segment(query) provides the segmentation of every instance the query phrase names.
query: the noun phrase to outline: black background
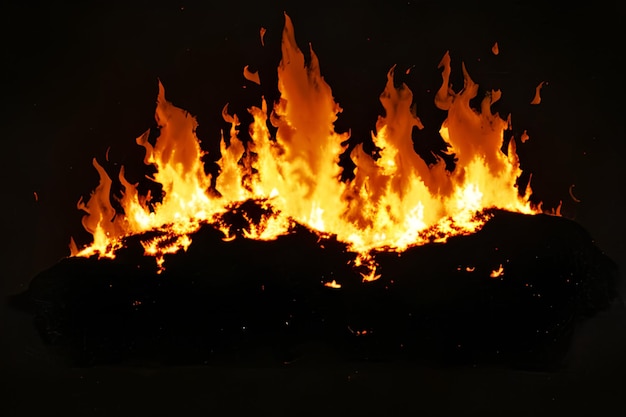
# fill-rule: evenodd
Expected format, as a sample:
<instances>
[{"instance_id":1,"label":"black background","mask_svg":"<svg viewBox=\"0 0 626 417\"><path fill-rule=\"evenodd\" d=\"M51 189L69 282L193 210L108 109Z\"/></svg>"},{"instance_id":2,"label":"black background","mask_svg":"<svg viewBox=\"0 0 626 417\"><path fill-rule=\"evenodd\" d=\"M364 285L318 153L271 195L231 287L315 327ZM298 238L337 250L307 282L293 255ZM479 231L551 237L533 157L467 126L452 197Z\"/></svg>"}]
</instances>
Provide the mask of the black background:
<instances>
[{"instance_id":1,"label":"black background","mask_svg":"<svg viewBox=\"0 0 626 417\"><path fill-rule=\"evenodd\" d=\"M292 18L301 49L310 42L319 58L322 73L344 111L337 122L338 130L352 129L353 142L367 140L381 109L378 99L390 67L397 64L398 73L415 66L403 79L414 92L418 114L427 128L419 135L424 144L437 144L436 132L445 115L431 104L441 79L437 64L447 49L451 53L455 88L461 87L460 64L463 60L472 78L485 89L501 88L504 96L495 108L504 116L511 112L516 137L527 129L531 140L518 147L524 171L532 174L533 199L552 209L562 200L562 214L584 226L607 254L625 270L624 171L625 140L623 118L623 33L624 7L618 0L559 6L546 2L452 3L419 1L355 2L181 2L85 3L81 4L11 2L2 6L2 102L3 238L1 295L23 292L33 276L69 254L69 236L87 242L75 203L97 185L97 174L90 163L94 156L102 162L108 147L110 166L125 165L139 179L142 154L133 140L153 124L158 78L164 83L168 99L197 116L202 145L214 158L223 123L220 113L226 102L236 111L258 104L260 90L243 78L242 67L249 64L261 69L269 80L277 63L284 11ZM57 367L39 341L26 316L1 306L2 371L10 383L0 390L0 408L7 405L10 415L27 415L39 410L51 415L169 415L179 412L222 410L271 411L285 415L354 410L375 415L390 415L406 409L449 415L450 411L497 411L512 415L531 415L547 410L585 416L599 410L626 412L624 364L625 350L623 313L600 316L581 329L573 347L568 371L554 375L487 370L438 370L392 369L370 364L358 376L350 366L322 370L250 369L70 370ZM540 106L529 106L537 83L546 81ZM266 48L260 48L259 27L267 27ZM490 53L493 42L499 43L500 55ZM568 192L571 184L580 204ZM271 97L271 86L262 92Z\"/></svg>"}]
</instances>

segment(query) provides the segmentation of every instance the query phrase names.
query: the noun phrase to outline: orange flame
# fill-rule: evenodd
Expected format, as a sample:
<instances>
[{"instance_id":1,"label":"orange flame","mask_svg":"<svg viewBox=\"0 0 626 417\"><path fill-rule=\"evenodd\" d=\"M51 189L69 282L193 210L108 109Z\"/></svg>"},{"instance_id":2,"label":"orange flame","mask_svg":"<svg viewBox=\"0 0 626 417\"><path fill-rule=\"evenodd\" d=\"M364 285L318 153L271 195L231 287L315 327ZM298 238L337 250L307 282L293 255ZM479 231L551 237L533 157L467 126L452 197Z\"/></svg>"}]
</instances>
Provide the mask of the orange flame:
<instances>
[{"instance_id":1,"label":"orange flame","mask_svg":"<svg viewBox=\"0 0 626 417\"><path fill-rule=\"evenodd\" d=\"M144 162L154 167L153 180L163 186L163 201L154 202L126 180L123 167L118 175L123 188L119 213L111 204L111 179L94 158L93 164L100 176L100 183L87 202L79 201L78 208L84 211L83 225L93 236L93 243L79 250L73 243L72 255L114 257L126 236L149 231L159 231L163 236L143 243L146 255L154 256L162 269L164 254L187 248L191 243L190 236L204 223L210 223L224 232L225 240L235 238L222 214L247 200L257 200L267 212L260 220L247 219L250 226L242 233L247 239L272 240L290 231L296 221L322 236L334 235L355 253L354 266L363 270L363 280L377 280L375 250L402 251L409 247L476 231L489 219L484 209L497 208L531 214L539 211L529 203L530 188L521 194L516 184L521 172L514 141L510 140L506 154L501 149L510 120L491 113L491 105L501 97L500 91L492 91L483 98L480 109L470 108L470 101L478 94L478 88L463 65L464 87L456 93L450 86L451 60L447 51L439 65L442 70L442 84L435 97L435 105L449 114L439 131L457 161L454 170L449 171L441 158L429 166L414 150L412 132L424 126L412 108L413 94L407 85L394 86L394 66L388 71L386 84L380 98L385 113L378 118L372 140L380 152L376 159L359 145L349 155L356 166L353 180L341 181L340 155L345 151L349 133L338 134L333 126L342 108L335 102L331 89L322 76L318 59L312 48L308 64L297 45L292 21L286 14L282 42L282 60L278 68L278 87L281 96L269 113L265 100L248 109L254 120L248 128L252 139L244 144L238 137L240 120L224 106L223 117L231 125L227 140L222 134L220 173L214 180L206 173L201 159L204 154L195 133L197 125L195 118L166 100L163 86L159 83L156 118L161 133L153 146L148 140L148 131L136 140L146 151ZM246 66L243 76L254 82L261 82ZM267 127L268 120L277 128L273 137Z\"/></svg>"},{"instance_id":2,"label":"orange flame","mask_svg":"<svg viewBox=\"0 0 626 417\"><path fill-rule=\"evenodd\" d=\"M541 97L540 93L542 88L546 83L543 81L536 86L535 91L535 95L530 103L530 104L535 105L537 105L541 103Z\"/></svg>"},{"instance_id":3,"label":"orange flame","mask_svg":"<svg viewBox=\"0 0 626 417\"><path fill-rule=\"evenodd\" d=\"M331 282L326 282L325 281L324 286L335 289L339 289L341 288L341 284L337 283L336 280L332 280Z\"/></svg>"},{"instance_id":4,"label":"orange flame","mask_svg":"<svg viewBox=\"0 0 626 417\"><path fill-rule=\"evenodd\" d=\"M496 278L501 277L504 273L504 269L501 263L498 268L498 269L491 271L490 276L492 278Z\"/></svg>"},{"instance_id":5,"label":"orange flame","mask_svg":"<svg viewBox=\"0 0 626 417\"><path fill-rule=\"evenodd\" d=\"M499 53L499 49L498 42L495 42L491 50L494 55L498 55Z\"/></svg>"}]
</instances>

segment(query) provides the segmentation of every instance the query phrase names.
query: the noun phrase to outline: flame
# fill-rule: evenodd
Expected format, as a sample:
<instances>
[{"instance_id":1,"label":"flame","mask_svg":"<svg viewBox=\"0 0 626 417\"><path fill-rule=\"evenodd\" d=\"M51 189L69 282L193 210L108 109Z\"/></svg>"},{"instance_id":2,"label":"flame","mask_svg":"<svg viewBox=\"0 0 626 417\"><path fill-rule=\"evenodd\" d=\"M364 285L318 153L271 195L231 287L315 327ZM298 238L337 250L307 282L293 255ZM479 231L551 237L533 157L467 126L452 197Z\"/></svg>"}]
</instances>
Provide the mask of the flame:
<instances>
[{"instance_id":1,"label":"flame","mask_svg":"<svg viewBox=\"0 0 626 417\"><path fill-rule=\"evenodd\" d=\"M520 139L522 143L525 143L528 139L529 141L530 137L527 132L525 129L521 135Z\"/></svg>"},{"instance_id":2,"label":"flame","mask_svg":"<svg viewBox=\"0 0 626 417\"><path fill-rule=\"evenodd\" d=\"M197 126L195 118L166 100L164 87L160 82L155 115L160 134L153 145L149 140L149 131L136 140L146 151L144 163L155 168L151 180L163 187L162 199L154 199L126 180L122 166L118 177L123 189L116 210L111 203L112 179L94 158L93 164L100 176L100 182L86 203L81 198L77 207L84 211L83 226L93 235L93 242L80 250L72 243L72 255L114 257L125 237L157 230L160 237L142 241L146 255L154 256L161 272L165 254L185 250L191 243L191 236L203 224L210 224L224 233L224 241L240 237L268 241L290 232L296 223L304 225L321 237L334 236L356 254L352 265L360 271L365 282L377 279L375 251L399 251L432 241L444 242L450 236L473 233L489 219L485 209L496 208L530 214L539 212L529 202L530 186L521 193L516 184L521 172L514 139L509 140L506 153L502 151L505 130L510 129L510 115L506 120L491 112L491 107L501 96L501 91L491 91L483 98L479 109L471 108L470 101L478 95L478 88L463 64L464 87L454 92L449 81L452 70L450 55L446 52L439 65L442 70L442 84L435 97L435 105L448 114L439 131L455 158L454 170L449 170L441 157L429 165L413 150L413 131L424 127L413 107L413 94L407 85L394 85L395 67L390 68L380 100L385 112L378 118L372 140L379 152L375 157L358 144L349 155L355 166L353 179L343 181L339 157L346 150L349 133L337 133L334 125L342 110L322 75L318 58L311 46L308 63L296 42L294 28L286 13L282 41L282 59L278 68L278 89L281 97L270 109L264 99L248 109L253 119L252 125L242 127L238 116L224 107L222 117L232 126L221 138L220 174L215 178L205 172L202 160L204 152L195 133ZM257 201L263 214L253 218L243 212L246 227L234 229L224 214L249 200ZM259 75L245 67L244 77L259 84ZM241 128L248 128L252 140L244 143L238 136ZM269 134L268 121L277 129L275 135Z\"/></svg>"},{"instance_id":3,"label":"flame","mask_svg":"<svg viewBox=\"0 0 626 417\"><path fill-rule=\"evenodd\" d=\"M490 276L492 278L496 278L501 277L504 273L504 269L501 263L498 268L498 269L491 271Z\"/></svg>"},{"instance_id":4,"label":"flame","mask_svg":"<svg viewBox=\"0 0 626 417\"><path fill-rule=\"evenodd\" d=\"M266 28L262 27L261 27L259 31L261 44L263 46L265 46L264 39L265 34L266 32Z\"/></svg>"},{"instance_id":5,"label":"flame","mask_svg":"<svg viewBox=\"0 0 626 417\"><path fill-rule=\"evenodd\" d=\"M336 280L332 280L331 282L326 282L325 281L324 286L335 289L339 289L341 288L341 284L337 283Z\"/></svg>"},{"instance_id":6,"label":"flame","mask_svg":"<svg viewBox=\"0 0 626 417\"><path fill-rule=\"evenodd\" d=\"M579 203L582 201L576 197L573 193L573 190L575 186L575 184L571 184L568 190L569 194L573 201L577 202L575 203Z\"/></svg>"},{"instance_id":7,"label":"flame","mask_svg":"<svg viewBox=\"0 0 626 417\"><path fill-rule=\"evenodd\" d=\"M541 96L540 94L541 90L545 83L545 81L542 81L536 86L535 91L535 95L530 103L530 104L535 105L537 105L541 103Z\"/></svg>"},{"instance_id":8,"label":"flame","mask_svg":"<svg viewBox=\"0 0 626 417\"><path fill-rule=\"evenodd\" d=\"M260 85L260 78L257 70L254 72L250 70L248 66L245 66L243 72L244 77L248 80L257 84L258 85Z\"/></svg>"},{"instance_id":9,"label":"flame","mask_svg":"<svg viewBox=\"0 0 626 417\"><path fill-rule=\"evenodd\" d=\"M499 49L498 42L495 42L491 50L494 55L498 55L499 53Z\"/></svg>"}]
</instances>

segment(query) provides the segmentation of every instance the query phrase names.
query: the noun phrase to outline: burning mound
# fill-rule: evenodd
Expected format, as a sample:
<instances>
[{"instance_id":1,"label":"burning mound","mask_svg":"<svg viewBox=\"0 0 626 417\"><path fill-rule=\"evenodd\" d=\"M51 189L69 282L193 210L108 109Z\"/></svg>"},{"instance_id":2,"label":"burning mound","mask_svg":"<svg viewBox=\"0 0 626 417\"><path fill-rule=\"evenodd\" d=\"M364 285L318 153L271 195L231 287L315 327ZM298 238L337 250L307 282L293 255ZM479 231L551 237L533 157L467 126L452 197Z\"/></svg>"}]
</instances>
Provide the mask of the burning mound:
<instances>
[{"instance_id":1,"label":"burning mound","mask_svg":"<svg viewBox=\"0 0 626 417\"><path fill-rule=\"evenodd\" d=\"M361 274L351 264L352 256L346 244L332 238L322 239L304 227L270 242L241 239L224 242L220 232L206 225L191 235L195 243L185 252L166 255L167 269L160 274L151 259L143 256L142 236L129 236L115 259L68 258L34 278L26 296L33 303L36 327L49 346L72 364L87 365L108 363L173 365L236 362L263 366L287 363L296 360L304 364L336 363L340 361L433 361L446 364L485 363L507 366L552 368L560 364L575 326L583 319L608 308L616 296L617 266L601 252L578 224L560 217L494 211L486 226L475 234L451 238L446 242L413 247L400 254L392 252L377 253L381 278L363 283ZM250 201L229 212L234 224L263 214L264 209Z\"/></svg>"},{"instance_id":2,"label":"burning mound","mask_svg":"<svg viewBox=\"0 0 626 417\"><path fill-rule=\"evenodd\" d=\"M318 58L311 48L307 57L297 46L292 23L286 15L278 77L279 98L269 107L264 97L248 109L250 124L242 127L241 117L224 108L223 119L231 125L228 134L222 134L218 174L207 172L194 117L166 100L163 86L159 84L156 114L158 136L146 132L136 140L145 150L145 163L152 171L150 193L126 176L123 167L114 178L94 159L101 181L88 200L77 203L84 212L83 225L94 241L81 247L72 241L72 256L35 277L26 296L33 303L36 326L46 342L75 364L156 362L170 364L218 362L237 354L240 360L258 361L259 352L271 352L271 362L310 361L322 352L346 360L440 359L446 362L490 362L529 366L558 366L577 320L608 307L615 296L616 266L597 249L585 231L569 220L546 215L530 203L531 189L524 183L510 123L491 110L501 91L486 91L478 109L471 107L480 90L463 66L463 89L455 92L450 84L451 60L447 52L441 61L442 85L434 96L435 105L448 114L439 132L448 149L444 154L433 153L430 164L414 150L414 131L423 128L407 84L397 83L393 67L380 98L384 110L371 137L372 151L334 128L341 109L321 74ZM262 75L247 68L243 72L248 81L262 85Z\"/></svg>"}]
</instances>

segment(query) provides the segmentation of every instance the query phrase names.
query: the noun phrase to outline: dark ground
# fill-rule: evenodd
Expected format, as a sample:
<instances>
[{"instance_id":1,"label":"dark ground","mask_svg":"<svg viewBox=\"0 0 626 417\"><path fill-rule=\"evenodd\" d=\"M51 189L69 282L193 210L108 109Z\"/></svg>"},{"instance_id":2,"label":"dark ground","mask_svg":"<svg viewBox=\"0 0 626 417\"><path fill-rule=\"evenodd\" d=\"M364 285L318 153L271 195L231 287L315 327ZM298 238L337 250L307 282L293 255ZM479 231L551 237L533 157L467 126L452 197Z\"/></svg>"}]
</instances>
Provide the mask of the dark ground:
<instances>
[{"instance_id":1,"label":"dark ground","mask_svg":"<svg viewBox=\"0 0 626 417\"><path fill-rule=\"evenodd\" d=\"M291 16L302 49L310 41L320 59L322 72L344 110L337 127L352 127L353 138L367 138L380 111L377 101L388 69L395 64L404 69L416 65L405 82L413 89L427 134L435 132L443 117L430 103L441 78L436 67L443 53L449 49L456 69L464 60L473 79L486 88L502 88L501 114L513 113L514 130L528 130L532 139L518 149L524 170L532 173L535 198L554 208L562 199L564 214L590 231L598 246L624 270L626 247L624 236L624 141L621 26L625 17L623 5L616 1L558 7L542 2L458 5L408 1L400 2L335 2L332 6L283 2L275 4L228 2L206 5L194 2L71 5L60 3L37 5L13 2L2 6L3 54L3 176L5 182L2 212L5 246L0 295L22 292L34 276L67 255L70 236L85 240L75 203L98 183L91 157L102 158L110 145L110 159L131 166L142 159L133 139L152 125L158 77L164 83L169 99L199 117L199 135L207 149L214 150L222 124L220 112L225 102L242 109L255 92L242 90L241 68L248 63L272 68L276 56L262 54L258 45L258 27L266 26L268 46L278 45L284 10ZM260 368L232 365L191 368L67 368L60 366L42 344L28 316L3 306L0 321L1 358L0 413L7 416L42 414L71 416L236 414L313 415L327 414L400 415L422 412L427 415L626 415L626 318L623 308L601 314L577 330L566 369L555 373L529 372L495 369L385 366L380 364L341 363L315 367ZM539 81L547 81L540 107L527 106ZM497 40L501 54L495 58L489 50ZM573 184L578 204L569 196L568 189Z\"/></svg>"}]
</instances>

